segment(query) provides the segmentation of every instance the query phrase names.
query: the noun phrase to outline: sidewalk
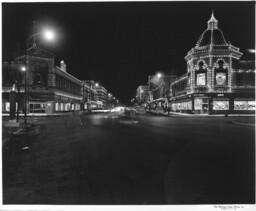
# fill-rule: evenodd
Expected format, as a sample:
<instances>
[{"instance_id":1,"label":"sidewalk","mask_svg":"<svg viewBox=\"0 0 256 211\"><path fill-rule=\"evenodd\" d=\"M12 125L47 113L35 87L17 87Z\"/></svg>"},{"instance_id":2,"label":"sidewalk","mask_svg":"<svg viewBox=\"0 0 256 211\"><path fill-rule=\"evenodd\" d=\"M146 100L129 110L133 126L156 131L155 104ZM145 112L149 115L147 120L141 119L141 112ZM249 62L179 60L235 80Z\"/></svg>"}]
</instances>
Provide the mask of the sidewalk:
<instances>
[{"instance_id":1,"label":"sidewalk","mask_svg":"<svg viewBox=\"0 0 256 211\"><path fill-rule=\"evenodd\" d=\"M218 117L224 117L227 115L223 114L192 114L186 113L174 112L170 112L170 114L164 113L156 113L148 111L147 112L147 113L154 114L154 115L169 116L169 117L174 116L178 116L195 117L200 117L202 118L207 117L211 118ZM255 114L228 114L227 118L228 117L255 117Z\"/></svg>"}]
</instances>

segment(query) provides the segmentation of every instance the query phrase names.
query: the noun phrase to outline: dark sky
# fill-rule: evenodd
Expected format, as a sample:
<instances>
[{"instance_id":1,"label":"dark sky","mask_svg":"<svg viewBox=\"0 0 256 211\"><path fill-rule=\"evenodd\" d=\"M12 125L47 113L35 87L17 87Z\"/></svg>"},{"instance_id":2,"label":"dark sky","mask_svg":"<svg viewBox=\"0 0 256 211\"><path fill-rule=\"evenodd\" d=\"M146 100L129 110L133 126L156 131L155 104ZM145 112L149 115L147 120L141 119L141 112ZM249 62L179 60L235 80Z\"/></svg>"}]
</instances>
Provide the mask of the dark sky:
<instances>
[{"instance_id":1,"label":"dark sky","mask_svg":"<svg viewBox=\"0 0 256 211\"><path fill-rule=\"evenodd\" d=\"M2 27L3 61L13 61L13 54L19 49L24 49L26 38L33 33L33 20L37 22L38 28L46 24L54 28L58 34L58 38L54 44L48 45L42 42L38 45L56 54L56 65L63 59L67 65L67 71L79 79L94 80L98 82L115 95L122 102L128 102L135 94L138 85L146 85L148 76L160 71L167 74L174 70L178 76L186 72L186 63L184 58L189 50L195 46L200 35L207 27L207 22L210 18L212 10L226 39L231 42L234 46L239 47L244 54L243 60L254 59L254 54L249 54L246 49L255 49L255 2L238 2L233 2L88 2L66 3L2 3Z\"/></svg>"}]
</instances>

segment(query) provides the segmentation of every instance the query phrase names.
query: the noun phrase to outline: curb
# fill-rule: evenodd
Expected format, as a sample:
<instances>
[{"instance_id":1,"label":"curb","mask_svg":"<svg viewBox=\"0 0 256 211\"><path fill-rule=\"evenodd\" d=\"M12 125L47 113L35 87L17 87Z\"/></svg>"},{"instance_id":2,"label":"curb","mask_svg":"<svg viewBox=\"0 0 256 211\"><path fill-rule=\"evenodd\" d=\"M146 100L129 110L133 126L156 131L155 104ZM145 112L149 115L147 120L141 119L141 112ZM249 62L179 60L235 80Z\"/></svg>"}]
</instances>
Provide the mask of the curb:
<instances>
[{"instance_id":1,"label":"curb","mask_svg":"<svg viewBox=\"0 0 256 211\"><path fill-rule=\"evenodd\" d=\"M252 124L239 122L232 121L232 124L238 125L247 126L255 127L255 124Z\"/></svg>"},{"instance_id":2,"label":"curb","mask_svg":"<svg viewBox=\"0 0 256 211\"><path fill-rule=\"evenodd\" d=\"M178 116L183 117L181 116L188 117L193 117L206 118L223 117L255 117L255 115L253 114L228 114L228 116L227 116L224 114L195 114L182 113L170 112L169 116L168 114L159 114L151 112L147 112L147 113L160 116L172 117L173 116Z\"/></svg>"}]
</instances>

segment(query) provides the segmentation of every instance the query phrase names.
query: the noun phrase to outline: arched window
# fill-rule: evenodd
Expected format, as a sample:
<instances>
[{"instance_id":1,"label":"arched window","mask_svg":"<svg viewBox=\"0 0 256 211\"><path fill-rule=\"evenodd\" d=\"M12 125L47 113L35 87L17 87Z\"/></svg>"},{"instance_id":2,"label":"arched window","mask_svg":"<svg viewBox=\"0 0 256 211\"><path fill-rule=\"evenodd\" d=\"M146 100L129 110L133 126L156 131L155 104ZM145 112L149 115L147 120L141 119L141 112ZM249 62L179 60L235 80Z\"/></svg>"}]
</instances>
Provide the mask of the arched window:
<instances>
[{"instance_id":1,"label":"arched window","mask_svg":"<svg viewBox=\"0 0 256 211\"><path fill-rule=\"evenodd\" d=\"M218 67L215 68L214 75L214 82L215 86L225 86L227 85L228 77L228 69L226 68L224 68L224 61L222 60L220 60L216 63L218 63Z\"/></svg>"},{"instance_id":2,"label":"arched window","mask_svg":"<svg viewBox=\"0 0 256 211\"><path fill-rule=\"evenodd\" d=\"M201 60L198 64L198 68L195 73L195 78L196 86L206 86L207 82L207 70L208 69L204 68L204 62L202 61Z\"/></svg>"}]
</instances>

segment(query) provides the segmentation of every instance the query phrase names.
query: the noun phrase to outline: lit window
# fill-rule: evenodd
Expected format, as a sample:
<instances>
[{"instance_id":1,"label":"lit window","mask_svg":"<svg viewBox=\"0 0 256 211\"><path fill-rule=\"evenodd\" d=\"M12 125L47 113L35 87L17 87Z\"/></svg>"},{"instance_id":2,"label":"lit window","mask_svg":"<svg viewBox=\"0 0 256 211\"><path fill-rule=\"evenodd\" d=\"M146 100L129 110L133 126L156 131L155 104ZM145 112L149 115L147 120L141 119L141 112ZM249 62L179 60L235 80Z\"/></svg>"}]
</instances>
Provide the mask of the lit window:
<instances>
[{"instance_id":1,"label":"lit window","mask_svg":"<svg viewBox=\"0 0 256 211\"><path fill-rule=\"evenodd\" d=\"M6 103L5 111L10 111L10 104L11 103L7 102Z\"/></svg>"},{"instance_id":2,"label":"lit window","mask_svg":"<svg viewBox=\"0 0 256 211\"><path fill-rule=\"evenodd\" d=\"M213 101L213 110L229 110L229 101Z\"/></svg>"},{"instance_id":3,"label":"lit window","mask_svg":"<svg viewBox=\"0 0 256 211\"><path fill-rule=\"evenodd\" d=\"M55 111L58 111L58 103L56 101L55 106Z\"/></svg>"},{"instance_id":4,"label":"lit window","mask_svg":"<svg viewBox=\"0 0 256 211\"><path fill-rule=\"evenodd\" d=\"M224 73L216 73L216 85L226 85L226 74Z\"/></svg>"},{"instance_id":5,"label":"lit window","mask_svg":"<svg viewBox=\"0 0 256 211\"><path fill-rule=\"evenodd\" d=\"M200 98L196 98L194 101L194 106L195 110L201 110L202 108L202 99Z\"/></svg>"},{"instance_id":6,"label":"lit window","mask_svg":"<svg viewBox=\"0 0 256 211\"><path fill-rule=\"evenodd\" d=\"M255 110L255 101L248 101L248 110Z\"/></svg>"},{"instance_id":7,"label":"lit window","mask_svg":"<svg viewBox=\"0 0 256 211\"><path fill-rule=\"evenodd\" d=\"M206 85L206 74L204 73L201 73L197 74L197 79L196 84L199 85Z\"/></svg>"},{"instance_id":8,"label":"lit window","mask_svg":"<svg viewBox=\"0 0 256 211\"><path fill-rule=\"evenodd\" d=\"M255 101L234 101L234 110L255 110Z\"/></svg>"},{"instance_id":9,"label":"lit window","mask_svg":"<svg viewBox=\"0 0 256 211\"><path fill-rule=\"evenodd\" d=\"M192 102L190 100L188 103L188 110L192 110Z\"/></svg>"}]
</instances>

